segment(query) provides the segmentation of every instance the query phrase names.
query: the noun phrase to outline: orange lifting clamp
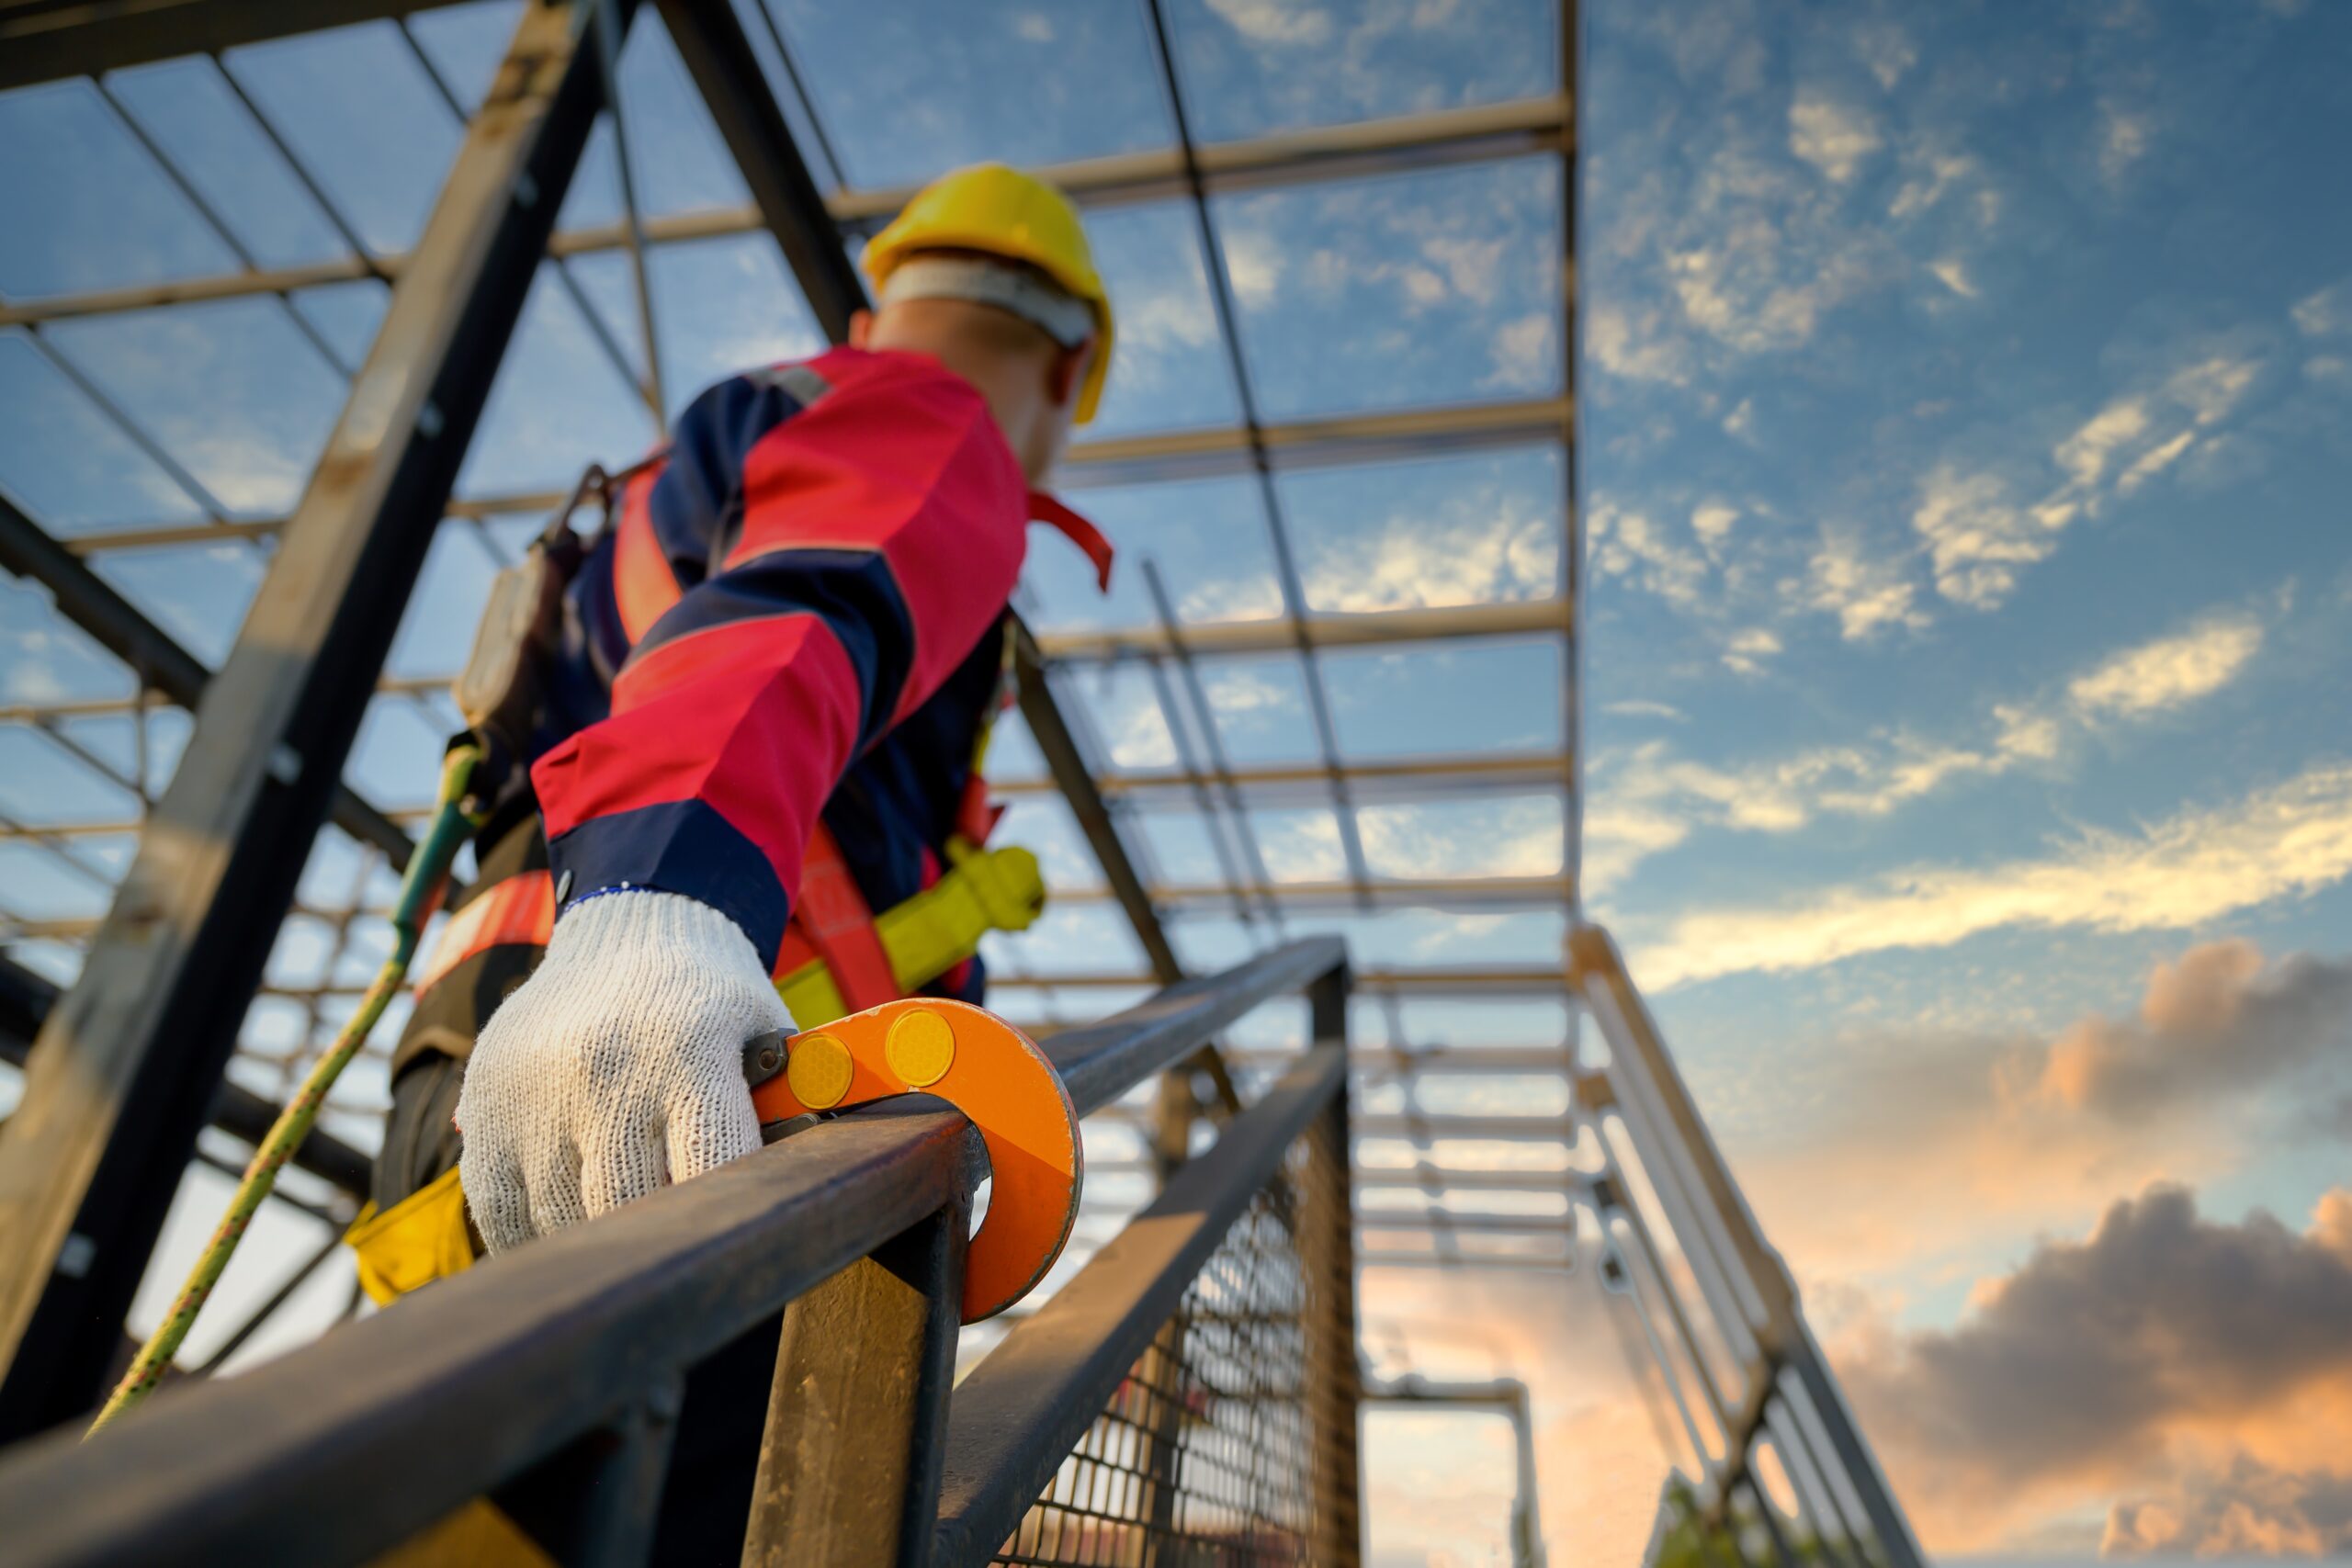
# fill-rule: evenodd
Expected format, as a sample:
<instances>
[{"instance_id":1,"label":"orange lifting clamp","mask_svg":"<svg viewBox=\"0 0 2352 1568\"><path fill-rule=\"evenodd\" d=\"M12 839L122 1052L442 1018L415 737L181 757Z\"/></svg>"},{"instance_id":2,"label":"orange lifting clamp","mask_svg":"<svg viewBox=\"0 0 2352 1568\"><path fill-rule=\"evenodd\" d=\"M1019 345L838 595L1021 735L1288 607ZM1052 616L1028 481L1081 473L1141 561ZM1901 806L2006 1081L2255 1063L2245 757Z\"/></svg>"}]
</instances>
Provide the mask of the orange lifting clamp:
<instances>
[{"instance_id":1,"label":"orange lifting clamp","mask_svg":"<svg viewBox=\"0 0 2352 1568\"><path fill-rule=\"evenodd\" d=\"M1022 1032L981 1008L953 1000L916 998L886 1003L795 1035L762 1034L746 1044L743 1059L756 1112L764 1128L812 1111L830 1111L908 1093L932 1093L962 1111L980 1133L991 1164L993 1186L985 1221L970 1239L965 1272L961 1321L974 1323L1012 1306L1041 1280L1065 1246L1077 1213L1082 1179L1082 1149L1075 1107L1051 1062Z\"/></svg>"}]
</instances>

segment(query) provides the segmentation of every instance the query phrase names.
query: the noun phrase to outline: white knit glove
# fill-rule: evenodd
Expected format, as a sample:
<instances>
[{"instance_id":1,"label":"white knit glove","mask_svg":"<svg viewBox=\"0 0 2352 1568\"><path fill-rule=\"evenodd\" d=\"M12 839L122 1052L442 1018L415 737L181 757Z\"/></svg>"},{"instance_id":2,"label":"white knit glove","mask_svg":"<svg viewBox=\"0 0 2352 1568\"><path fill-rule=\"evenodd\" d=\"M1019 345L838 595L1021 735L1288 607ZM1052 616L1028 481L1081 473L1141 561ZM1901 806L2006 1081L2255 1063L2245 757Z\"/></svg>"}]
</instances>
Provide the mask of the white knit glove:
<instances>
[{"instance_id":1,"label":"white knit glove","mask_svg":"<svg viewBox=\"0 0 2352 1568\"><path fill-rule=\"evenodd\" d=\"M787 1014L748 936L729 917L691 898L648 889L601 893L564 912L537 970L499 1007L471 1052L456 1117L463 1140L461 1183L477 1228L493 1253L605 1212L673 1180L686 1179L759 1148L760 1131L743 1070L741 1048L754 1034L790 1027Z\"/></svg>"}]
</instances>

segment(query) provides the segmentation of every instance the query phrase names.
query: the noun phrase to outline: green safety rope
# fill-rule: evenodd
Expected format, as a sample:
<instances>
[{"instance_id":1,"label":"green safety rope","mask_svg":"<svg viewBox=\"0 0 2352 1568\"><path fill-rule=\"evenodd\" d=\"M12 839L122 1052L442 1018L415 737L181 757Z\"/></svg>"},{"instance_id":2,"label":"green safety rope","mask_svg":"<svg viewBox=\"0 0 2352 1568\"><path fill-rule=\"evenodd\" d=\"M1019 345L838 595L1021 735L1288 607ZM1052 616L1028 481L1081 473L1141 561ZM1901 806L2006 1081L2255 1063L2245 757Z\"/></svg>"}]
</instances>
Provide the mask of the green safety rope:
<instances>
[{"instance_id":1,"label":"green safety rope","mask_svg":"<svg viewBox=\"0 0 2352 1568\"><path fill-rule=\"evenodd\" d=\"M453 748L445 759L435 815L423 840L413 852L392 912L393 949L353 1015L256 1148L221 1221L160 1325L147 1340L85 1436L94 1436L157 1388L279 1172L310 1132L334 1083L359 1050L390 1000L401 988L423 927L437 907L449 866L465 840L484 818L467 806L473 772L481 757L478 747L467 743Z\"/></svg>"}]
</instances>

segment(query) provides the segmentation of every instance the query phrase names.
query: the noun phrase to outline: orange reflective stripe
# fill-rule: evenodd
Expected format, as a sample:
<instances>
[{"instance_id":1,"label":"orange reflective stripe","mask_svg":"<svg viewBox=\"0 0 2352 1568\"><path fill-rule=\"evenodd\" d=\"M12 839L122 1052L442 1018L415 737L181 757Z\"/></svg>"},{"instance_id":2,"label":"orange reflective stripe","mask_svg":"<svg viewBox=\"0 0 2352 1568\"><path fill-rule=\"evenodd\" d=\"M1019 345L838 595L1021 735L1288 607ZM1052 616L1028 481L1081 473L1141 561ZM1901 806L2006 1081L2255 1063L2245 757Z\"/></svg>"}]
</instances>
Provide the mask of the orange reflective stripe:
<instances>
[{"instance_id":1,"label":"orange reflective stripe","mask_svg":"<svg viewBox=\"0 0 2352 1568\"><path fill-rule=\"evenodd\" d=\"M813 833L805 856L801 883L792 923L824 962L843 1001L854 1012L899 998L900 992L868 907L829 830L820 823Z\"/></svg>"},{"instance_id":2,"label":"orange reflective stripe","mask_svg":"<svg viewBox=\"0 0 2352 1568\"><path fill-rule=\"evenodd\" d=\"M650 495L660 470L650 468L629 479L623 491L620 520L615 533L613 568L614 592L624 632L633 647L657 619L681 599L681 588L654 532L650 513Z\"/></svg>"},{"instance_id":3,"label":"orange reflective stripe","mask_svg":"<svg viewBox=\"0 0 2352 1568\"><path fill-rule=\"evenodd\" d=\"M818 961L820 956L813 945L803 933L796 912L795 917L787 925L780 940L777 960L772 969L772 977L780 981L808 964Z\"/></svg>"},{"instance_id":4,"label":"orange reflective stripe","mask_svg":"<svg viewBox=\"0 0 2352 1568\"><path fill-rule=\"evenodd\" d=\"M954 831L977 848L984 846L1006 809L992 803L987 780L976 770L969 774L958 803Z\"/></svg>"},{"instance_id":5,"label":"orange reflective stripe","mask_svg":"<svg viewBox=\"0 0 2352 1568\"><path fill-rule=\"evenodd\" d=\"M552 879L548 871L523 872L486 888L450 917L414 987L420 996L468 958L493 947L513 944L546 945L551 937L555 913Z\"/></svg>"},{"instance_id":6,"label":"orange reflective stripe","mask_svg":"<svg viewBox=\"0 0 2352 1568\"><path fill-rule=\"evenodd\" d=\"M1056 529L1084 553L1096 570L1099 590L1107 592L1110 584L1114 551L1105 536L1089 520L1047 492L1032 491L1027 498L1031 519L1047 524Z\"/></svg>"}]
</instances>

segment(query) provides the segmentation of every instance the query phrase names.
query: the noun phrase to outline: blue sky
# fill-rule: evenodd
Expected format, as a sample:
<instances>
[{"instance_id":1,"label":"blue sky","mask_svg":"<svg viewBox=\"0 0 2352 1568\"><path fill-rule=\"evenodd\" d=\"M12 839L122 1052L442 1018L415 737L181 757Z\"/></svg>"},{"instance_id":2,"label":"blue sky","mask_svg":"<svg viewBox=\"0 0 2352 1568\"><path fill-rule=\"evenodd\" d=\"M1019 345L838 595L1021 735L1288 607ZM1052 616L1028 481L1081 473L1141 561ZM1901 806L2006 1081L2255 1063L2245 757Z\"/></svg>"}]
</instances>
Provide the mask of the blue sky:
<instances>
[{"instance_id":1,"label":"blue sky","mask_svg":"<svg viewBox=\"0 0 2352 1568\"><path fill-rule=\"evenodd\" d=\"M1314 679L1346 760L1583 753L1587 903L1615 932L1837 1352L1895 1387L1926 1336L1972 1333L2001 1285L2160 1178L2188 1183L2222 1224L2264 1208L2300 1231L2342 1175L2352 1102L2340 1017L2239 1084L2121 1114L2068 1094L2068 1041L2105 1040L2142 1066L2174 1048L2184 987L2232 1021L2261 1013L2352 946L2352 756L2344 744L2352 564L2352 206L2330 198L2352 130L2352 16L2324 4L1588 4L1578 224L1580 486L1587 546L1582 733L1569 738L1558 640L1523 636L1413 650L1203 656L1199 698L1134 662L1066 676L1110 769L1315 764ZM495 2L361 28L75 82L0 95L0 301L399 252L414 243L446 167L513 22ZM1552 398L1565 390L1560 164L1520 156L1216 196L1210 205L1256 409L1270 421ZM366 276L264 297L0 331L0 488L61 536L289 511L389 297ZM1085 0L771 4L817 115L788 106L821 180L887 188L978 156L1050 163L1167 148L1175 131L1142 7ZM1541 96L1558 88L1555 8L1532 0L1179 0L1166 8L1190 126L1205 141ZM1566 451L1539 444L1368 464L1278 468L1270 487L1295 558L1301 609L1332 614L1551 600L1566 581ZM561 488L587 459L628 459L656 437L628 261L612 251L543 267L458 488L469 498ZM1070 491L1123 548L1112 593L1040 534L1021 601L1047 632L1152 626L1148 559L1184 624L1270 621L1286 613L1263 489L1250 476L1103 484ZM1099 436L1231 426L1241 409L1192 209L1163 200L1090 215L1122 330ZM1956 1492L1922 1499L1933 1540L1954 1550L2132 1548L2114 1510L2159 1495L2193 1520L2235 1459L2301 1475L2320 1461L2267 1405L2226 1431L2183 1417L2148 1438L2161 1462L2052 1472L1996 1508ZM668 408L738 366L813 351L820 334L763 235L721 234L657 246L650 267ZM1376 877L1557 875L1566 825L1560 794L1534 784L1453 802L1366 797L1356 828ZM48 733L0 721L0 814L33 824L127 824L137 800L98 769L166 778L186 719L74 716ZM650 17L623 63L633 166L651 214L709 214L749 199L673 51ZM266 566L266 546L226 540L96 555L96 569L209 661L222 657ZM1131 973L1141 962L1059 802L1024 795L1010 822L1073 897L1000 957L1006 971ZM1283 930L1342 930L1363 965L1556 964L1562 912L1295 913ZM129 678L21 584L0 581L0 705L122 700ZM404 678L452 669L490 578L530 525L445 527L390 664ZM1592 1432L1639 1433L1629 1390L1541 1339L1547 1484L1589 1500ZM131 841L91 834L58 858L0 843L0 902L22 920L95 918ZM1570 1026L1555 998L1361 1008L1369 1039L1552 1046ZM431 694L375 703L350 777L387 805L422 803L448 708ZM1345 876L1340 818L1310 789L1247 810L1257 857L1273 886ZM1214 884L1246 847L1183 802L1137 814L1136 841L1164 884ZM1276 934L1259 909L1209 902L1171 926L1189 964L1227 964ZM1541 1083L1460 1078L1420 1091L1424 1109L1548 1113ZM616 147L600 127L564 207L567 228L617 220ZM333 1022L279 998L256 1006L249 1071ZM322 908L345 901L363 867L329 834L305 887ZM272 976L313 984L328 962L322 922L294 922ZM1387 1274L1376 1297L1398 1313L1466 1311L1443 1282ZM384 1084L362 1070L341 1097L346 1134L368 1141ZM1970 1452L1917 1448L1891 1456L1899 1476L1972 1473ZM1122 1000L1109 989L1007 995L1068 1017ZM73 945L44 938L13 951L62 979ZM1035 749L1009 724L995 769L1034 774ZM1457 1562L1441 1531L1393 1562ZM2233 1022L2196 1036L2212 1050L2255 1051ZM145 150L167 148L192 201Z\"/></svg>"}]
</instances>

